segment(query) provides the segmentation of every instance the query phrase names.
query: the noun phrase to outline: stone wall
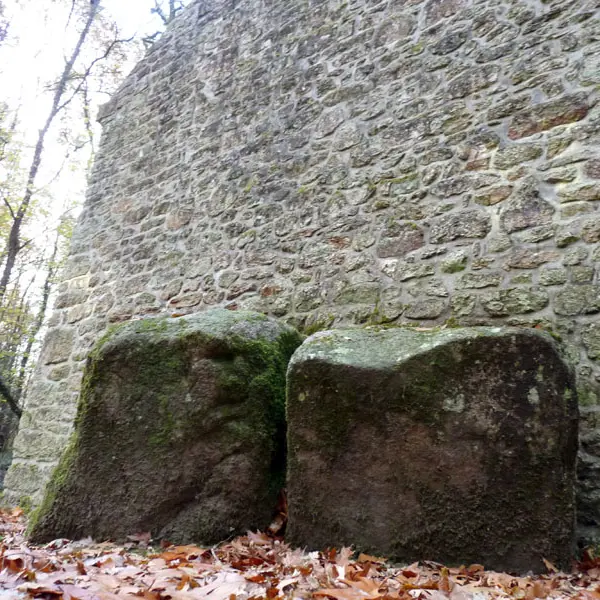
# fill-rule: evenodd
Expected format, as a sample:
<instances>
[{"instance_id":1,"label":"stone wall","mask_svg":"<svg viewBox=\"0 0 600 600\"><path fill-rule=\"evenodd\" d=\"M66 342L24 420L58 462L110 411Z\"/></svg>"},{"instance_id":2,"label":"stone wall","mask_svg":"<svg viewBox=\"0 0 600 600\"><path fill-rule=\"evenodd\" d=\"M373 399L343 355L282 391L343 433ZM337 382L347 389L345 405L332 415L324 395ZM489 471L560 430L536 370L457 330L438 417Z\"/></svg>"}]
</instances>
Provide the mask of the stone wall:
<instances>
[{"instance_id":1,"label":"stone wall","mask_svg":"<svg viewBox=\"0 0 600 600\"><path fill-rule=\"evenodd\" d=\"M153 313L187 313L218 305L259 310L309 328L327 325L376 323L441 324L507 324L550 328L567 341L571 359L577 363L583 415L580 510L582 524L593 528L600 513L600 321L600 108L596 105L600 80L600 21L596 0L210 0L194 2L135 70L99 116L105 131L52 320L14 450L16 458L6 478L8 500L31 496L36 503L71 429L86 352L110 324Z\"/></svg>"}]
</instances>

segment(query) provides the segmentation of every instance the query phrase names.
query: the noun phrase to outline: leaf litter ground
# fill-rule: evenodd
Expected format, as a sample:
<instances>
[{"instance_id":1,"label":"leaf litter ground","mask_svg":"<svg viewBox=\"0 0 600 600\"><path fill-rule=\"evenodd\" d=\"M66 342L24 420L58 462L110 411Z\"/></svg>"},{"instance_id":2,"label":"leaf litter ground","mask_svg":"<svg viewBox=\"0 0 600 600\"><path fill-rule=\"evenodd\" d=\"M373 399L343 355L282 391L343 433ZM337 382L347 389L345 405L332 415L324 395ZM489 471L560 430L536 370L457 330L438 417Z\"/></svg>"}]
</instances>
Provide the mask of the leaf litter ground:
<instances>
[{"instance_id":1,"label":"leaf litter ground","mask_svg":"<svg viewBox=\"0 0 600 600\"><path fill-rule=\"evenodd\" d=\"M436 563L422 562L406 566L392 566L381 558L355 553L349 548L311 552L290 548L281 538L261 533L251 533L211 548L192 546L151 546L148 534L133 535L129 544L96 543L90 539L74 542L61 538L41 547L29 545L24 537L25 519L21 510L0 512L0 600L37 598L52 600L121 600L125 598L153 600L281 600L285 599L344 600L481 600L509 598L521 600L571 598L586 600L600 600L600 560L589 555L569 573L560 572L548 562L546 575L520 577L486 570L480 564L449 569Z\"/></svg>"}]
</instances>

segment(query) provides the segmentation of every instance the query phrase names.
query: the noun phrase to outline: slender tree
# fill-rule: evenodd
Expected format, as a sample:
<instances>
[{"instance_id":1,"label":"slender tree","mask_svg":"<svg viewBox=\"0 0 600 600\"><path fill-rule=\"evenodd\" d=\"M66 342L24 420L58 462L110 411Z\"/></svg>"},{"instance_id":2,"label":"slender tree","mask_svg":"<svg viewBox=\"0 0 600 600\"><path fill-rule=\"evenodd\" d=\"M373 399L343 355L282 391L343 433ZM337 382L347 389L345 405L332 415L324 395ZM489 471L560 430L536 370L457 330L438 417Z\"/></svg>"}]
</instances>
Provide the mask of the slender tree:
<instances>
[{"instance_id":1,"label":"slender tree","mask_svg":"<svg viewBox=\"0 0 600 600\"><path fill-rule=\"evenodd\" d=\"M95 150L93 116L100 95L110 93L122 80L124 70L140 52L140 45L130 44L131 39L120 39L118 28L101 6L101 0L61 0L66 6L68 30L72 31L78 22L80 27L57 80L50 86L52 101L41 128L29 147L16 111L11 111L0 99L0 401L4 398L7 408L17 419L21 413L20 403L24 395L51 300L59 264L66 254L65 240L69 237L64 224L56 231L49 249L40 238L40 215L54 202L51 190L54 181L67 177L70 167L84 164L73 157L84 148L92 158ZM166 26L184 6L183 0L155 0L153 11ZM64 159L56 161L57 138L64 151ZM10 417L0 411L0 431ZM53 176L49 171L48 164L58 162ZM2 0L0 0L0 35L2 31ZM47 154L51 143L53 148L52 158ZM25 160L28 168L20 168ZM91 158L85 164L89 169Z\"/></svg>"},{"instance_id":2,"label":"slender tree","mask_svg":"<svg viewBox=\"0 0 600 600\"><path fill-rule=\"evenodd\" d=\"M84 26L71 55L66 63L54 93L52 105L44 125L39 132L28 174L25 190L16 212L11 208L12 223L7 242L3 270L0 279L0 302L2 301L7 289L17 256L24 246L21 237L21 230L34 193L36 179L40 168L46 137L51 126L57 117L73 99L73 94L66 98L68 91L68 84L76 62L79 57L85 42L100 6L100 0L91 0Z\"/></svg>"},{"instance_id":3,"label":"slender tree","mask_svg":"<svg viewBox=\"0 0 600 600\"><path fill-rule=\"evenodd\" d=\"M64 215L61 224L56 230L51 254L46 263L44 281L41 292L41 298L35 316L27 334L25 346L20 355L20 361L16 378L16 385L15 396L18 402L22 399L30 371L30 366L34 345L38 339L47 315L51 295L57 274L67 253L73 225L73 219ZM66 246L61 253L61 245Z\"/></svg>"},{"instance_id":4,"label":"slender tree","mask_svg":"<svg viewBox=\"0 0 600 600\"><path fill-rule=\"evenodd\" d=\"M15 397L5 381L0 376L0 394L5 400L15 415L20 418L22 414L22 410L19 405Z\"/></svg>"}]
</instances>

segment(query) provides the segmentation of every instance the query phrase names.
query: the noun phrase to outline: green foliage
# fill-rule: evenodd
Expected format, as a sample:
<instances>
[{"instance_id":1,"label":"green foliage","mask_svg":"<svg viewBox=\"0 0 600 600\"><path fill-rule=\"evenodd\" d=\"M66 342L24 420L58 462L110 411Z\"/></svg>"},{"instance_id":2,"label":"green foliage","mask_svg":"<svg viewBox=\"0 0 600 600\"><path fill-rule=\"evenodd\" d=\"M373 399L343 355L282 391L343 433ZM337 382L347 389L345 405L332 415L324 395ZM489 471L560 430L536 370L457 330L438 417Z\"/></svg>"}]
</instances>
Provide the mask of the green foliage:
<instances>
[{"instance_id":1,"label":"green foliage","mask_svg":"<svg viewBox=\"0 0 600 600\"><path fill-rule=\"evenodd\" d=\"M330 329L333 325L335 319L334 315L330 314L325 316L318 316L309 322L305 323L303 326L299 327L299 331L305 336L309 336L317 332L326 330Z\"/></svg>"}]
</instances>

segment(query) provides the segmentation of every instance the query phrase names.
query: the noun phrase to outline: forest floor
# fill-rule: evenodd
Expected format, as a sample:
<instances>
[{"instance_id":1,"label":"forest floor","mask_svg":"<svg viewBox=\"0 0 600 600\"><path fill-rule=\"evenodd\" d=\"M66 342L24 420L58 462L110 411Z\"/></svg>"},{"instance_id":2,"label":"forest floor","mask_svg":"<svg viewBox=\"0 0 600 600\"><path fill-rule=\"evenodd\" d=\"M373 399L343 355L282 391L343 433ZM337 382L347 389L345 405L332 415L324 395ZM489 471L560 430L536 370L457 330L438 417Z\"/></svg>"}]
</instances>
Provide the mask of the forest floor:
<instances>
[{"instance_id":1,"label":"forest floor","mask_svg":"<svg viewBox=\"0 0 600 600\"><path fill-rule=\"evenodd\" d=\"M289 598L323 600L482 600L501 598L521 600L568 598L600 600L600 560L589 556L574 566L572 573L560 572L547 562L548 574L522 577L485 570L480 564L451 569L433 562L422 562L402 567L392 566L381 558L355 553L350 549L309 552L290 548L279 538L261 533L250 533L214 547L204 548L193 546L152 546L148 534L133 535L128 544L97 543L89 539L74 542L61 538L41 547L29 545L24 536L25 518L19 509L0 513L0 600L38 598L52 600L117 600L142 598L148 600L281 600Z\"/></svg>"}]
</instances>

